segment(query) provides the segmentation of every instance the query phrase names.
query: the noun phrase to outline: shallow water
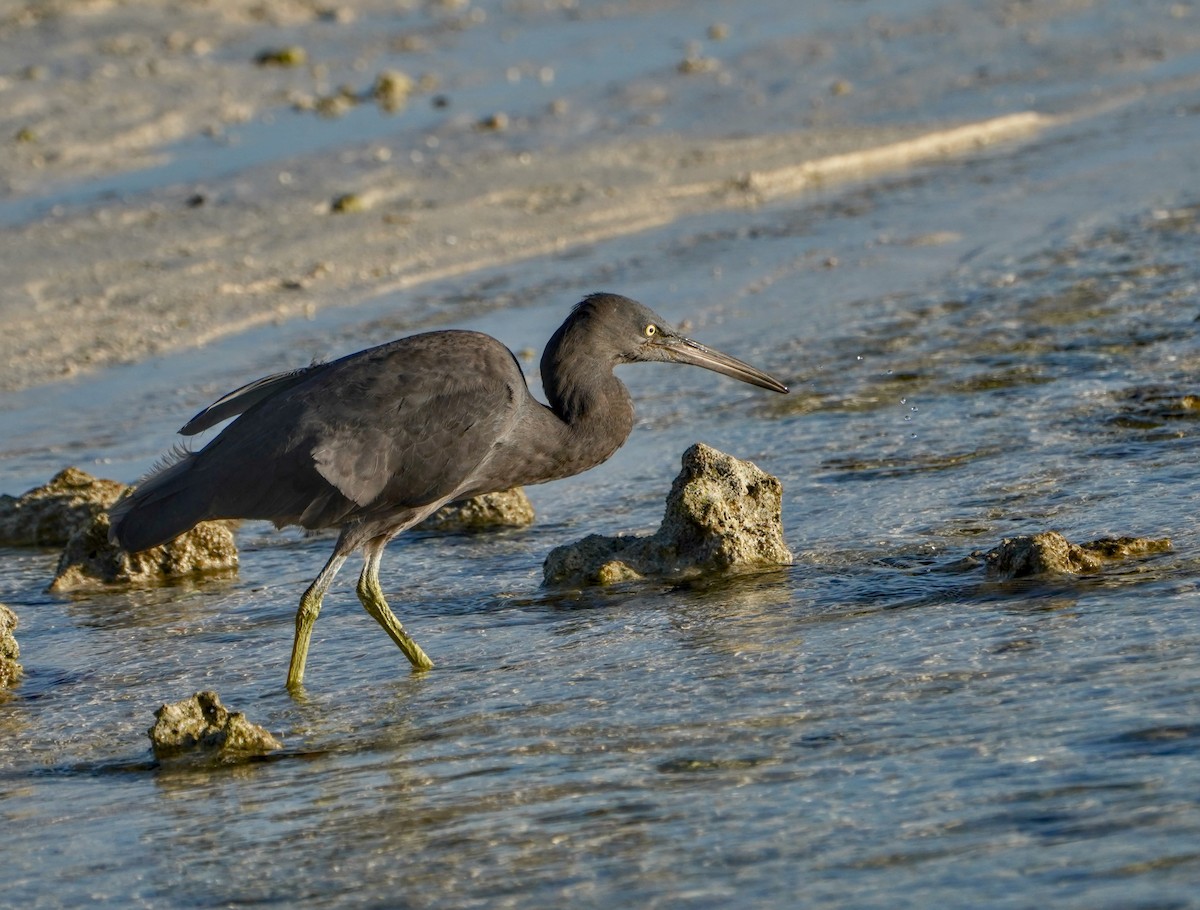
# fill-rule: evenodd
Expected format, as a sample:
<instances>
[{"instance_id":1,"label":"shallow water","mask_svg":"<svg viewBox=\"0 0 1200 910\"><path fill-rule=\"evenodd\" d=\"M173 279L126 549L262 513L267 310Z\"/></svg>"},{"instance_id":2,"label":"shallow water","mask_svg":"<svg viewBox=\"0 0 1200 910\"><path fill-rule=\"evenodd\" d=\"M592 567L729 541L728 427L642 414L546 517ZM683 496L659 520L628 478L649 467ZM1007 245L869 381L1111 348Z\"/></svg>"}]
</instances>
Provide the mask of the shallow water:
<instances>
[{"instance_id":1,"label":"shallow water","mask_svg":"<svg viewBox=\"0 0 1200 910\"><path fill-rule=\"evenodd\" d=\"M1196 323L1200 310L1200 172L1195 96L1183 90L1054 130L1029 145L753 211L699 217L656 231L232 339L204 350L16 395L0 411L0 489L19 493L69 462L122 480L137 477L196 408L251 376L388 337L419 314L492 332L516 349L537 348L573 299L600 286L625 292L691 324L691 334L786 377L794 392L783 399L691 370L637 366L622 371L640 407L634 438L611 462L579 478L531 491L540 519L530 530L477 537L404 536L390 546L382 577L396 610L439 667L415 677L354 600L352 571L330 593L314 641L303 700L282 690L296 598L326 558L331 541L246 526L239 576L148 591L62 598L43 593L56 553L0 550L0 599L18 611L25 681L0 708L0 822L5 830L5 901L17 906L523 906L1186 907L1200 905L1200 542L1195 525L1200 464ZM636 585L580 594L540 589L540 562L551 547L589 532L651 531L683 448L697 439L753 461L782 478L793 568L692 585ZM223 770L155 764L143 736L156 706L206 687L286 740L272 759ZM1052 527L1079 541L1116 533L1172 537L1173 551L1082 578L991 583L973 555L1007 536ZM499 302L462 313L474 295Z\"/></svg>"}]
</instances>

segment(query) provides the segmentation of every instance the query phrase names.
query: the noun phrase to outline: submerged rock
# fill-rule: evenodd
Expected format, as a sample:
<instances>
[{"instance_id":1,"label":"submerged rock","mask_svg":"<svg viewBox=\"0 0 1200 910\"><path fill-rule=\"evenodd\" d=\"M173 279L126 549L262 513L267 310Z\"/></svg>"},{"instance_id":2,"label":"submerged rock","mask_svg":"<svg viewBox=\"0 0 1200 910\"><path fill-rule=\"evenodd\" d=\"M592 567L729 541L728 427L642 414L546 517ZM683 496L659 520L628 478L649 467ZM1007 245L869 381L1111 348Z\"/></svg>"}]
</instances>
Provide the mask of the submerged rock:
<instances>
[{"instance_id":1,"label":"submerged rock","mask_svg":"<svg viewBox=\"0 0 1200 910\"><path fill-rule=\"evenodd\" d=\"M506 491L484 494L465 501L447 504L435 512L418 526L420 530L451 533L527 527L535 521L535 511L523 489L519 487Z\"/></svg>"},{"instance_id":2,"label":"submerged rock","mask_svg":"<svg viewBox=\"0 0 1200 910\"><path fill-rule=\"evenodd\" d=\"M147 731L155 756L160 759L187 753L200 753L224 762L233 762L260 755L282 748L282 743L265 729L249 721L242 712L230 712L222 703L216 692L200 690L190 698L171 704L163 704L155 713L156 723Z\"/></svg>"},{"instance_id":3,"label":"submerged rock","mask_svg":"<svg viewBox=\"0 0 1200 910\"><path fill-rule=\"evenodd\" d=\"M1138 538L1134 537L1104 538L1080 545L1073 544L1058 532L1046 531L1037 534L1004 539L999 545L983 555L989 577L1001 579L1012 579L1046 575L1069 575L1096 572L1107 562L1139 557L1171 550L1170 539Z\"/></svg>"},{"instance_id":4,"label":"submerged rock","mask_svg":"<svg viewBox=\"0 0 1200 910\"><path fill-rule=\"evenodd\" d=\"M43 486L29 490L19 497L0 496L0 546L63 546L79 528L84 527L119 498L126 486L114 481L97 478L75 467L67 467Z\"/></svg>"},{"instance_id":5,"label":"submerged rock","mask_svg":"<svg viewBox=\"0 0 1200 910\"><path fill-rule=\"evenodd\" d=\"M692 445L683 455L681 471L668 494L663 522L654 535L617 537L591 535L578 542L553 549L544 563L544 584L549 585L607 584L647 577L677 577L742 567L762 567L792 564L794 558L783 539L780 481L747 461L742 461L703 444Z\"/></svg>"},{"instance_id":6,"label":"submerged rock","mask_svg":"<svg viewBox=\"0 0 1200 910\"><path fill-rule=\"evenodd\" d=\"M1171 426L1200 419L1200 395L1183 391L1172 385L1148 385L1129 388L1114 392L1112 396L1116 405L1116 411L1108 419L1112 425L1126 429L1147 431L1162 430ZM1175 431L1181 434L1186 431L1181 428Z\"/></svg>"},{"instance_id":7,"label":"submerged rock","mask_svg":"<svg viewBox=\"0 0 1200 910\"><path fill-rule=\"evenodd\" d=\"M197 574L236 571L238 564L238 552L229 522L204 522L167 544L134 554L129 553L109 541L109 515L104 510L71 536L60 558L56 575L49 587L50 592L60 593L92 589L112 585L135 586L153 584Z\"/></svg>"},{"instance_id":8,"label":"submerged rock","mask_svg":"<svg viewBox=\"0 0 1200 910\"><path fill-rule=\"evenodd\" d=\"M19 646L13 634L18 624L18 619L15 613L4 604L0 604L0 689L9 687L21 678L22 669L19 663Z\"/></svg>"}]
</instances>

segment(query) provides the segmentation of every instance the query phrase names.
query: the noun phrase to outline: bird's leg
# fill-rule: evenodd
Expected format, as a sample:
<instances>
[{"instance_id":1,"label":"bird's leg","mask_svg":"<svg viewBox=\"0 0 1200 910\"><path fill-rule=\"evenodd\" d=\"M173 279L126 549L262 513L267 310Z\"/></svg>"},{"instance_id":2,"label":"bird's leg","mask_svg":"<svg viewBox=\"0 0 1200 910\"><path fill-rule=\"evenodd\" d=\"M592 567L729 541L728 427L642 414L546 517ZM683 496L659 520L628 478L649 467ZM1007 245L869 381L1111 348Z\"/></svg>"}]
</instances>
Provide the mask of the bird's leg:
<instances>
[{"instance_id":1,"label":"bird's leg","mask_svg":"<svg viewBox=\"0 0 1200 910\"><path fill-rule=\"evenodd\" d=\"M343 551L339 540L339 545L316 578L302 596L296 615L294 641L287 679L287 688L292 690L296 689L302 685L312 630L321 609L323 598L339 570L346 560L348 554Z\"/></svg>"},{"instance_id":2,"label":"bird's leg","mask_svg":"<svg viewBox=\"0 0 1200 910\"><path fill-rule=\"evenodd\" d=\"M378 577L379 566L386 539L370 541L364 549L365 562L357 587L357 594L367 612L380 624L409 660L415 670L430 670L434 664L412 637L407 633L386 602Z\"/></svg>"}]
</instances>

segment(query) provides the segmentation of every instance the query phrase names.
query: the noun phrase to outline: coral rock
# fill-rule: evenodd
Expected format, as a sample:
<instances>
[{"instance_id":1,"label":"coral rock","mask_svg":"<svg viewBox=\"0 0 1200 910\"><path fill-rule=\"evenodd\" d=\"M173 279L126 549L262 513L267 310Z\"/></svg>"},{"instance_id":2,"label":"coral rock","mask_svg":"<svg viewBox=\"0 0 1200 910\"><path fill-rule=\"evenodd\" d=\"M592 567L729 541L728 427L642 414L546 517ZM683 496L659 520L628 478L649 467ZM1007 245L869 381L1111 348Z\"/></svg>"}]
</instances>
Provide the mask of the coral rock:
<instances>
[{"instance_id":1,"label":"coral rock","mask_svg":"<svg viewBox=\"0 0 1200 910\"><path fill-rule=\"evenodd\" d=\"M87 525L98 514L106 510L126 488L123 484L95 477L74 467L67 467L45 485L29 490L20 497L0 496L0 546L63 546L79 528Z\"/></svg>"},{"instance_id":2,"label":"coral rock","mask_svg":"<svg viewBox=\"0 0 1200 910\"><path fill-rule=\"evenodd\" d=\"M11 609L0 603L0 689L10 686L22 676L22 669L18 661L20 654L18 644L13 634L18 624L17 616Z\"/></svg>"},{"instance_id":3,"label":"coral rock","mask_svg":"<svg viewBox=\"0 0 1200 910\"><path fill-rule=\"evenodd\" d=\"M282 743L266 730L248 721L242 712L229 712L215 692L202 690L190 698L171 704L164 704L155 713L156 723L147 731L156 757L161 758L187 753L202 753L223 762L231 762L267 753L282 748Z\"/></svg>"},{"instance_id":4,"label":"coral rock","mask_svg":"<svg viewBox=\"0 0 1200 910\"><path fill-rule=\"evenodd\" d=\"M402 71L388 70L378 75L372 87L372 96L383 109L389 112L395 112L405 106L416 87L414 80Z\"/></svg>"},{"instance_id":5,"label":"coral rock","mask_svg":"<svg viewBox=\"0 0 1200 910\"><path fill-rule=\"evenodd\" d=\"M238 565L238 553L230 525L225 522L204 522L167 544L134 554L129 553L109 541L109 518L107 512L101 512L73 535L61 555L56 575L48 590L57 593L93 589L108 585L136 586L159 583L197 574L235 571Z\"/></svg>"},{"instance_id":6,"label":"coral rock","mask_svg":"<svg viewBox=\"0 0 1200 910\"><path fill-rule=\"evenodd\" d=\"M535 518L534 509L523 489L518 487L507 491L484 494L465 501L448 504L441 508L419 525L420 530L443 532L467 532L507 528L518 528L530 526Z\"/></svg>"},{"instance_id":7,"label":"coral rock","mask_svg":"<svg viewBox=\"0 0 1200 910\"><path fill-rule=\"evenodd\" d=\"M762 567L792 564L793 556L784 542L781 518L782 487L778 479L753 465L698 443L683 453L681 473L677 476L668 495L664 517L659 530L650 536L606 537L594 534L576 543L554 549L544 563L544 583L548 585L607 584L650 576L677 577L744 567Z\"/></svg>"},{"instance_id":8,"label":"coral rock","mask_svg":"<svg viewBox=\"0 0 1200 910\"><path fill-rule=\"evenodd\" d=\"M1105 562L1140 557L1171 550L1170 539L1138 538L1132 537L1104 538L1080 545L1073 544L1058 532L1048 531L1030 535L1004 539L999 545L983 555L989 576L1002 579L1012 579L1046 575L1069 575L1095 572L1101 569Z\"/></svg>"}]
</instances>

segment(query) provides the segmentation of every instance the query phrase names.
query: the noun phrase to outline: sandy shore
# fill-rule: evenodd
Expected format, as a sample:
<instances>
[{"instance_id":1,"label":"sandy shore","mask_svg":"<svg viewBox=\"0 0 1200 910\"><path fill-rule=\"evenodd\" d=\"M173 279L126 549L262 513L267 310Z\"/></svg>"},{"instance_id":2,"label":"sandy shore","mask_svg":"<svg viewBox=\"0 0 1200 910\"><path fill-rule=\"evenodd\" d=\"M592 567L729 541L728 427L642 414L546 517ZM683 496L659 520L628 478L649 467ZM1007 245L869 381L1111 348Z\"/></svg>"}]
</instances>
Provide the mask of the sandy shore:
<instances>
[{"instance_id":1,"label":"sandy shore","mask_svg":"<svg viewBox=\"0 0 1200 910\"><path fill-rule=\"evenodd\" d=\"M396 115L396 134L264 163L208 178L168 180L144 190L51 208L34 218L12 218L1 228L0 389L12 390L208 341L269 321L297 318L430 281L624 235L708 211L761 205L819 186L978 151L982 146L1031 137L1055 118L1023 111L882 125L829 117L822 97L853 96L852 82L820 78L796 102L812 127L718 138L721 116L752 98L748 78L692 49L658 81L632 80L606 102L628 108L637 122L657 123L664 98L725 90L707 134L661 128L638 132L583 127L591 113L556 101L543 114L513 122L450 117L435 129L404 131L405 117ZM486 25L485 11L451 0L419 6L409 29L384 33L362 24L394 12L395 4L364 2L336 6L293 0L269 5L240 0L204 3L61 0L20 6L0 21L1 204L159 165L181 139L219 143L237 125L285 117L311 117L323 98L370 105L369 87L401 47L413 49L414 105L428 111L436 87L469 87L483 77L422 71L465 30ZM900 79L888 80L887 65L875 64L881 88L854 101L872 114L921 95ZM257 65L267 49L320 47L299 66ZM815 43L784 45L796 59L826 60L837 55ZM945 15L916 19L911 34L936 33ZM887 26L868 21L858 33L888 35ZM763 70L775 68L777 48L763 54ZM1043 17L1070 14L1053 3Z\"/></svg>"},{"instance_id":2,"label":"sandy shore","mask_svg":"<svg viewBox=\"0 0 1200 910\"><path fill-rule=\"evenodd\" d=\"M266 322L310 315L321 307L346 304L429 281L644 230L689 215L722 208L754 206L818 185L911 165L915 161L974 151L982 144L1030 135L1050 120L1033 115L1016 115L940 131L899 130L793 135L700 143L672 137L555 154L488 156L428 167L380 164L351 180L315 159L286 186L269 183L190 208L185 199L109 205L4 231L9 260L5 297L6 331L0 338L0 387L10 389L210 340ZM352 181L361 211L336 212L331 203Z\"/></svg>"}]
</instances>

